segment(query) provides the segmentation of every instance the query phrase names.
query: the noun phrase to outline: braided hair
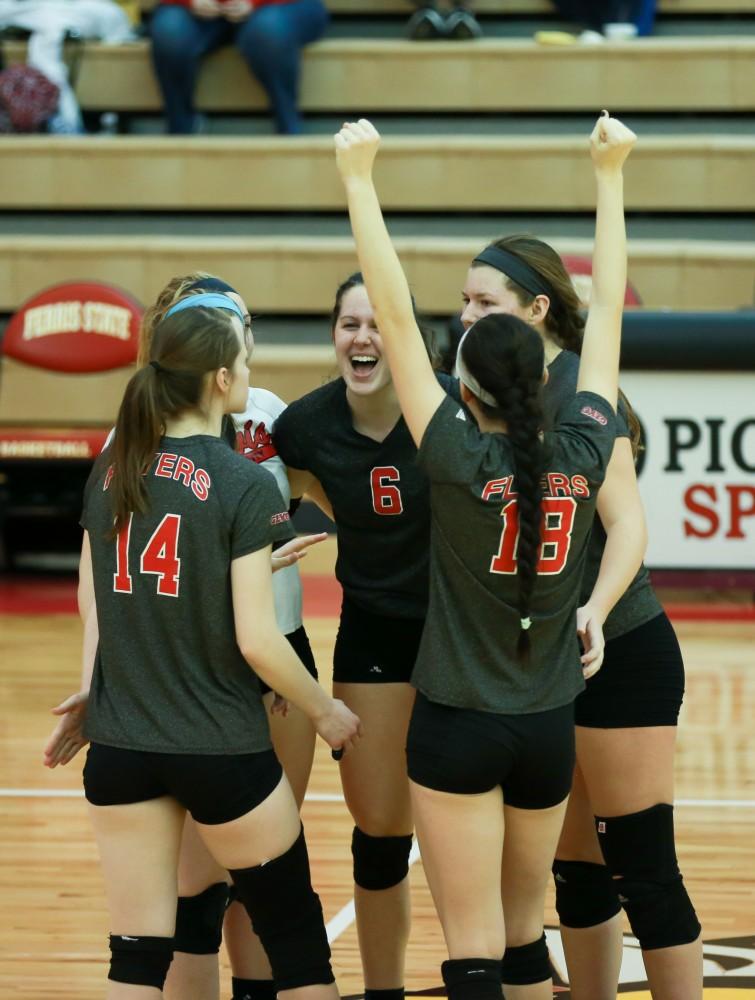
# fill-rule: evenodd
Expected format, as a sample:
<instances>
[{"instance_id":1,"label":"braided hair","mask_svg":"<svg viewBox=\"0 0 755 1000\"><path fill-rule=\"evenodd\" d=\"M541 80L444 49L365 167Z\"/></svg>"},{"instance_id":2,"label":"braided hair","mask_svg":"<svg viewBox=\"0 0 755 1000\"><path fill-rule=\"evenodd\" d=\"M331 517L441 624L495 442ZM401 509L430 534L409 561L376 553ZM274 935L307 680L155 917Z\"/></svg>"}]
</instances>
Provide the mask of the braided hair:
<instances>
[{"instance_id":1,"label":"braided hair","mask_svg":"<svg viewBox=\"0 0 755 1000\"><path fill-rule=\"evenodd\" d=\"M531 601L536 580L541 541L543 492L542 479L547 463L547 454L540 434L543 424L542 390L544 366L544 351L542 339L530 326L517 317L505 314L491 314L482 318L470 328L461 348L464 365L484 389L496 399L496 407L480 401L482 412L489 418L505 422L512 451L519 526L516 558L518 585L517 603L521 626L517 644L519 661L527 662L530 648L529 636Z\"/></svg>"}]
</instances>

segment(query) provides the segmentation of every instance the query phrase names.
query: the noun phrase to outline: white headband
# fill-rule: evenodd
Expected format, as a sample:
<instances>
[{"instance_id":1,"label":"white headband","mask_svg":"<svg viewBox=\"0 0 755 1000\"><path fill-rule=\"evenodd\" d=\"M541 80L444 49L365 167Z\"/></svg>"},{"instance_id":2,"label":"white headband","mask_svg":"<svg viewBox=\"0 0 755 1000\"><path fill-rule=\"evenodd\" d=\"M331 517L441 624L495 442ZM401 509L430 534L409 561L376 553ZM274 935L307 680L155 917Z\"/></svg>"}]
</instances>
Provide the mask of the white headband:
<instances>
[{"instance_id":1,"label":"white headband","mask_svg":"<svg viewBox=\"0 0 755 1000\"><path fill-rule=\"evenodd\" d=\"M469 371L463 359L462 352L462 348L467 335L471 331L467 330L462 337L457 348L456 363L456 372L461 382L482 402L493 407L499 408L500 405L494 396L489 392L482 388L478 381Z\"/></svg>"}]
</instances>

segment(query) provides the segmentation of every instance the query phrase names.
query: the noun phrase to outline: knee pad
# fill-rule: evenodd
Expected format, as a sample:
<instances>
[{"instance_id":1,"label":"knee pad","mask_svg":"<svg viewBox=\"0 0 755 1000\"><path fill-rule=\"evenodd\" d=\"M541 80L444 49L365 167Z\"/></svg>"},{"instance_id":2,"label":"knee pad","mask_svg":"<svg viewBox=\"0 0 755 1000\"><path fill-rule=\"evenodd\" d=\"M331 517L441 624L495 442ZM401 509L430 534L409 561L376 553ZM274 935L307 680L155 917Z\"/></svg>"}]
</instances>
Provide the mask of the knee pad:
<instances>
[{"instance_id":1,"label":"knee pad","mask_svg":"<svg viewBox=\"0 0 755 1000\"><path fill-rule=\"evenodd\" d=\"M108 978L112 981L135 985L154 987L162 991L173 956L173 938L142 936L114 935L110 934L111 963Z\"/></svg>"},{"instance_id":2,"label":"knee pad","mask_svg":"<svg viewBox=\"0 0 755 1000\"><path fill-rule=\"evenodd\" d=\"M701 928L682 881L674 847L673 805L662 803L637 813L616 817L595 817L597 831L603 854L633 931L644 951L686 944L696 940Z\"/></svg>"},{"instance_id":3,"label":"knee pad","mask_svg":"<svg viewBox=\"0 0 755 1000\"><path fill-rule=\"evenodd\" d=\"M606 865L579 861L564 861L556 858L552 867L556 893L556 908L561 924L568 928L585 928L595 926L608 920L621 911L616 886Z\"/></svg>"},{"instance_id":4,"label":"knee pad","mask_svg":"<svg viewBox=\"0 0 755 1000\"><path fill-rule=\"evenodd\" d=\"M362 888L369 890L380 890L390 888L398 884L407 876L409 868L409 860L413 839L412 835L376 837L364 833L358 827L354 827L352 839L353 870L355 883Z\"/></svg>"},{"instance_id":5,"label":"knee pad","mask_svg":"<svg viewBox=\"0 0 755 1000\"><path fill-rule=\"evenodd\" d=\"M229 903L229 887L223 882L212 885L198 895L178 898L174 944L174 951L198 955L218 953L222 939L222 930L224 914Z\"/></svg>"},{"instance_id":6,"label":"knee pad","mask_svg":"<svg viewBox=\"0 0 755 1000\"><path fill-rule=\"evenodd\" d=\"M283 855L259 866L230 872L236 886L239 897L247 910L253 926L267 954L278 991L334 982L330 961L330 954L320 901L311 884L307 849L303 829L295 842Z\"/></svg>"},{"instance_id":7,"label":"knee pad","mask_svg":"<svg viewBox=\"0 0 755 1000\"><path fill-rule=\"evenodd\" d=\"M448 1000L501 1000L501 960L468 958L444 961L441 967L442 977L447 990Z\"/></svg>"},{"instance_id":8,"label":"knee pad","mask_svg":"<svg viewBox=\"0 0 755 1000\"><path fill-rule=\"evenodd\" d=\"M549 956L544 932L540 938L525 945L512 947L507 946L502 960L502 983L510 985L524 985L540 983L551 978L552 974Z\"/></svg>"}]
</instances>

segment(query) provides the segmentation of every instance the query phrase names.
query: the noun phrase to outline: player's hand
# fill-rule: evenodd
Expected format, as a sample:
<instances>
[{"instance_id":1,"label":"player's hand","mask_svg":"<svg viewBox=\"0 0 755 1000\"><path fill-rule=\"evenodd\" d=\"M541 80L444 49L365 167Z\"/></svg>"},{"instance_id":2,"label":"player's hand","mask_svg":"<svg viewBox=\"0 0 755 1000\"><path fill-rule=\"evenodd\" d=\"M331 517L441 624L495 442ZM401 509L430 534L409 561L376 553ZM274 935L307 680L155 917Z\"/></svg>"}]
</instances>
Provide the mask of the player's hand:
<instances>
[{"instance_id":1,"label":"player's hand","mask_svg":"<svg viewBox=\"0 0 755 1000\"><path fill-rule=\"evenodd\" d=\"M222 5L222 16L227 20L231 22L236 23L246 20L253 10L253 4L248 0L226 0Z\"/></svg>"},{"instance_id":2,"label":"player's hand","mask_svg":"<svg viewBox=\"0 0 755 1000\"><path fill-rule=\"evenodd\" d=\"M637 139L636 135L620 121L609 116L608 112L604 111L602 115L597 121L590 138L590 150L594 166L597 173L619 173Z\"/></svg>"},{"instance_id":3,"label":"player's hand","mask_svg":"<svg viewBox=\"0 0 755 1000\"><path fill-rule=\"evenodd\" d=\"M367 180L371 179L372 166L379 146L380 136L374 126L367 119L361 119L355 123L345 123L341 129L335 136L336 161L342 179L345 183L352 179L362 179Z\"/></svg>"},{"instance_id":4,"label":"player's hand","mask_svg":"<svg viewBox=\"0 0 755 1000\"><path fill-rule=\"evenodd\" d=\"M213 19L223 16L223 5L217 0L190 0L190 8L192 13L196 16L203 19Z\"/></svg>"},{"instance_id":5,"label":"player's hand","mask_svg":"<svg viewBox=\"0 0 755 1000\"><path fill-rule=\"evenodd\" d=\"M306 551L310 546L320 543L328 537L327 533L322 533L299 536L291 540L274 551L271 557L272 572L274 573L281 569L291 566L306 556Z\"/></svg>"},{"instance_id":6,"label":"player's hand","mask_svg":"<svg viewBox=\"0 0 755 1000\"><path fill-rule=\"evenodd\" d=\"M348 752L358 741L362 734L362 727L359 719L340 699L332 699L329 710L313 722L318 733L332 749L344 753Z\"/></svg>"},{"instance_id":7,"label":"player's hand","mask_svg":"<svg viewBox=\"0 0 755 1000\"><path fill-rule=\"evenodd\" d=\"M590 605L587 604L577 610L577 633L583 648L581 659L583 678L588 679L598 672L603 663L605 644L601 619Z\"/></svg>"},{"instance_id":8,"label":"player's hand","mask_svg":"<svg viewBox=\"0 0 755 1000\"><path fill-rule=\"evenodd\" d=\"M55 715L62 716L44 747L43 758L44 765L51 768L67 764L88 741L83 734L88 700L88 692L80 692L71 696L50 711Z\"/></svg>"}]
</instances>

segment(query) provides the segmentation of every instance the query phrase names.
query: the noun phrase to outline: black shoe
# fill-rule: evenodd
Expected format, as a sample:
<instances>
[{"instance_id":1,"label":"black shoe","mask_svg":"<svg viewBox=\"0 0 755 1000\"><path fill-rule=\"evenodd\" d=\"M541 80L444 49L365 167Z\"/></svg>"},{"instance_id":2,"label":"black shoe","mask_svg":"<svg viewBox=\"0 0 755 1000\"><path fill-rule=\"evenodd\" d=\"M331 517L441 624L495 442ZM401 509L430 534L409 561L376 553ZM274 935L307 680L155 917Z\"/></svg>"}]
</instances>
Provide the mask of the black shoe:
<instances>
[{"instance_id":1,"label":"black shoe","mask_svg":"<svg viewBox=\"0 0 755 1000\"><path fill-rule=\"evenodd\" d=\"M426 6L418 9L411 17L407 25L407 33L410 39L420 41L436 40L446 37L446 22L442 15L433 7Z\"/></svg>"},{"instance_id":2,"label":"black shoe","mask_svg":"<svg viewBox=\"0 0 755 1000\"><path fill-rule=\"evenodd\" d=\"M463 41L477 39L482 37L482 30L473 13L464 7L458 7L445 18L445 33L447 38Z\"/></svg>"}]
</instances>

